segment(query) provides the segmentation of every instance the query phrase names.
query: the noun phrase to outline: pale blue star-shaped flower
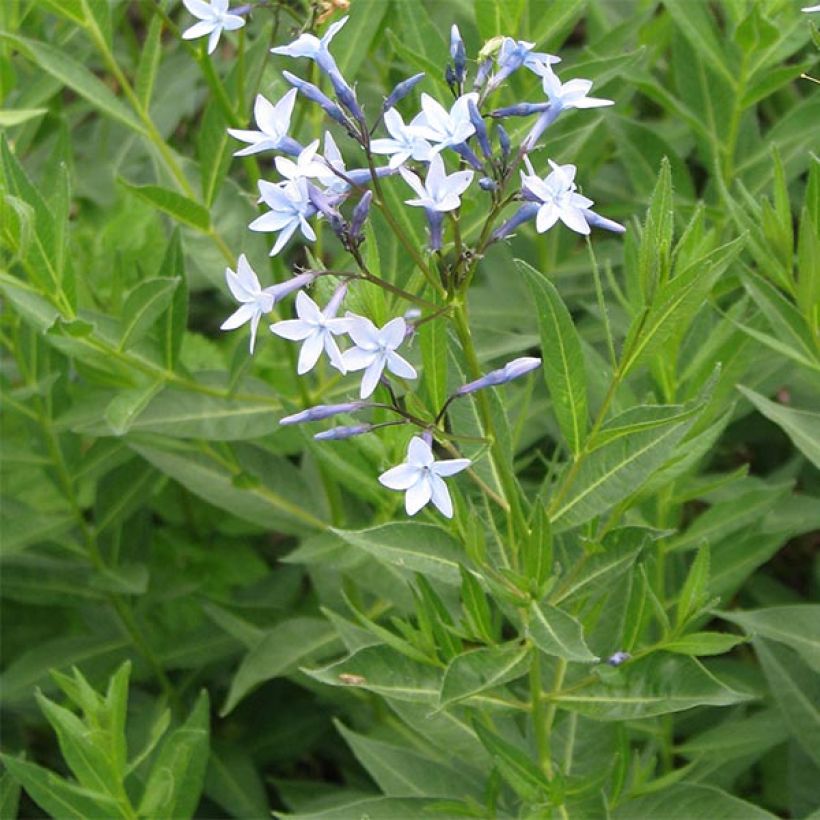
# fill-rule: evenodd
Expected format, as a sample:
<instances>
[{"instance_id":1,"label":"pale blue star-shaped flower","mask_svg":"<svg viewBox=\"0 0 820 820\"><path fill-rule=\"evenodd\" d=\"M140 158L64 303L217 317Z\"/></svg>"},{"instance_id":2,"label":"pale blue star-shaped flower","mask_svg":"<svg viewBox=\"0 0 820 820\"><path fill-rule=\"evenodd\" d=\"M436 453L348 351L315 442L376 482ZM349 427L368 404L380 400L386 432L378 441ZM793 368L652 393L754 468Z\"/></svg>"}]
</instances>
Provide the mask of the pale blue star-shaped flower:
<instances>
[{"instance_id":1,"label":"pale blue star-shaped flower","mask_svg":"<svg viewBox=\"0 0 820 820\"><path fill-rule=\"evenodd\" d=\"M271 52L275 54L293 57L305 57L316 61L326 69L331 66L335 68L335 62L329 53L328 47L335 34L347 23L348 15L330 25L321 39L310 33L303 33L294 41L288 45L272 48Z\"/></svg>"},{"instance_id":2,"label":"pale blue star-shaped flower","mask_svg":"<svg viewBox=\"0 0 820 820\"><path fill-rule=\"evenodd\" d=\"M551 106L556 106L562 109L586 109L613 105L614 101L605 99L593 98L587 96L593 84L591 80L581 79L572 79L563 84L550 66L546 65L539 73L542 78L543 90L549 99Z\"/></svg>"},{"instance_id":3,"label":"pale blue star-shaped flower","mask_svg":"<svg viewBox=\"0 0 820 820\"><path fill-rule=\"evenodd\" d=\"M263 314L269 313L277 302L286 295L308 284L315 278L315 274L301 274L286 282L263 289L256 274L243 253L238 259L237 270L226 268L226 282L231 293L240 304L239 308L222 323L220 330L233 330L249 322L251 327L250 344L250 351L253 355L259 321Z\"/></svg>"},{"instance_id":4,"label":"pale blue star-shaped flower","mask_svg":"<svg viewBox=\"0 0 820 820\"><path fill-rule=\"evenodd\" d=\"M478 102L478 93L472 92L456 98L449 112L437 101L425 92L421 94L421 111L411 127L415 134L435 144L434 151L440 151L447 147L460 145L476 132L471 119L469 109L469 101Z\"/></svg>"},{"instance_id":5,"label":"pale blue star-shaped flower","mask_svg":"<svg viewBox=\"0 0 820 820\"><path fill-rule=\"evenodd\" d=\"M223 30L233 31L245 26L245 18L229 12L229 0L211 0L207 3L202 0L183 0L186 9L200 21L185 30L182 34L182 38L186 40L195 39L205 36L209 37L207 50L210 55L216 48Z\"/></svg>"},{"instance_id":6,"label":"pale blue star-shaped flower","mask_svg":"<svg viewBox=\"0 0 820 820\"><path fill-rule=\"evenodd\" d=\"M235 152L233 156L245 156L268 150L287 150L290 154L294 150L299 151L300 147L288 134L295 101L298 92L295 88L288 91L277 103L273 104L260 94L255 98L254 115L258 130L228 129L228 134L250 145Z\"/></svg>"},{"instance_id":7,"label":"pale blue star-shaped flower","mask_svg":"<svg viewBox=\"0 0 820 820\"><path fill-rule=\"evenodd\" d=\"M422 437L414 436L410 441L405 462L388 470L379 476L380 483L387 488L405 492L405 508L408 515L414 515L431 501L438 510L447 518L452 518L453 506L449 491L443 479L461 472L471 464L470 459L461 459L435 460L431 446Z\"/></svg>"},{"instance_id":8,"label":"pale blue star-shaped flower","mask_svg":"<svg viewBox=\"0 0 820 820\"><path fill-rule=\"evenodd\" d=\"M552 172L543 179L537 176L528 162L529 174L521 174L522 185L529 197L541 203L536 215L536 230L540 233L547 231L559 220L572 230L585 235L591 232L583 211L592 205L593 201L577 193L577 187L574 182L576 166L569 164L560 166L549 159Z\"/></svg>"},{"instance_id":9,"label":"pale blue star-shaped flower","mask_svg":"<svg viewBox=\"0 0 820 820\"><path fill-rule=\"evenodd\" d=\"M302 149L295 161L278 155L275 159L275 164L278 171L286 180L295 181L301 178L316 179L328 170L320 155L316 155L320 140L316 139Z\"/></svg>"},{"instance_id":10,"label":"pale blue star-shaped flower","mask_svg":"<svg viewBox=\"0 0 820 820\"><path fill-rule=\"evenodd\" d=\"M335 317L347 289L343 286L336 291L324 311L303 291L298 292L295 303L298 319L280 321L270 326L271 331L282 338L294 341L302 341L296 372L300 375L308 372L316 365L323 351L327 354L332 365L345 374L345 369L341 353L333 336L349 332L350 319Z\"/></svg>"},{"instance_id":11,"label":"pale blue star-shaped flower","mask_svg":"<svg viewBox=\"0 0 820 820\"><path fill-rule=\"evenodd\" d=\"M504 80L520 67L524 66L535 73L540 74L552 64L560 62L559 57L542 52L533 52L534 43L521 40L517 41L506 36L503 40L497 56L498 69L488 82L485 94L489 93L496 89Z\"/></svg>"},{"instance_id":12,"label":"pale blue star-shaped flower","mask_svg":"<svg viewBox=\"0 0 820 820\"><path fill-rule=\"evenodd\" d=\"M392 319L379 329L368 318L348 313L347 318L350 322L347 331L355 346L345 351L341 357L346 370L351 371L364 370L360 391L360 399L368 398L374 391L385 368L399 377L413 379L417 377L416 369L395 351L403 343L406 333L406 321L401 317Z\"/></svg>"},{"instance_id":13,"label":"pale blue star-shaped flower","mask_svg":"<svg viewBox=\"0 0 820 820\"><path fill-rule=\"evenodd\" d=\"M271 257L279 253L298 227L308 241L316 241L316 234L306 219L316 214L316 208L310 200L307 181L304 177L276 184L259 180L260 199L272 209L249 224L250 230L261 232L280 232L270 253Z\"/></svg>"},{"instance_id":14,"label":"pale blue star-shaped flower","mask_svg":"<svg viewBox=\"0 0 820 820\"><path fill-rule=\"evenodd\" d=\"M371 141L371 152L378 154L391 155L388 166L393 169L397 168L410 159L426 162L430 160L433 150L429 142L417 133L416 128L422 124L424 116L421 112L406 126L401 115L394 107L385 112L384 117L385 126L390 136L389 138L379 138Z\"/></svg>"},{"instance_id":15,"label":"pale blue star-shaped flower","mask_svg":"<svg viewBox=\"0 0 820 820\"><path fill-rule=\"evenodd\" d=\"M431 158L426 179L423 184L418 176L403 167L399 169L402 176L418 195L417 199L405 200L408 205L423 207L429 211L442 212L452 211L460 206L460 196L470 184L474 176L474 172L470 170L460 171L447 175L440 155L436 154Z\"/></svg>"}]
</instances>

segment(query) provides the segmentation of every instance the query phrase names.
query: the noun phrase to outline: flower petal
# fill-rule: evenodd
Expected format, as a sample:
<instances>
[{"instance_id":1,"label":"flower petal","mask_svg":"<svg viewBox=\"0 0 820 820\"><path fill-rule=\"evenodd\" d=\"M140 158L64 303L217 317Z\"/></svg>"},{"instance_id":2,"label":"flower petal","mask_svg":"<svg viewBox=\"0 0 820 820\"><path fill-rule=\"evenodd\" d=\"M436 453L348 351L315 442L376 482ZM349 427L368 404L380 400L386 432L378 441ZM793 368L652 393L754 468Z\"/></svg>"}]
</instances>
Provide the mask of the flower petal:
<instances>
[{"instance_id":1,"label":"flower petal","mask_svg":"<svg viewBox=\"0 0 820 820\"><path fill-rule=\"evenodd\" d=\"M355 371L364 369L371 365L378 355L376 352L370 351L358 347L354 347L345 351L342 355L342 360L346 371Z\"/></svg>"},{"instance_id":2,"label":"flower petal","mask_svg":"<svg viewBox=\"0 0 820 820\"><path fill-rule=\"evenodd\" d=\"M305 339L314 333L316 328L304 322L300 319L295 319L291 320L285 320L274 323L270 327L271 332L280 337L286 339L293 341L300 341Z\"/></svg>"},{"instance_id":3,"label":"flower petal","mask_svg":"<svg viewBox=\"0 0 820 820\"><path fill-rule=\"evenodd\" d=\"M220 327L221 330L232 330L237 328L248 322L258 311L255 304L243 304L232 314L224 321Z\"/></svg>"},{"instance_id":4,"label":"flower petal","mask_svg":"<svg viewBox=\"0 0 820 820\"><path fill-rule=\"evenodd\" d=\"M311 370L316 364L324 348L323 339L323 332L314 330L314 332L304 340L301 348L297 366L297 372L300 376Z\"/></svg>"},{"instance_id":5,"label":"flower petal","mask_svg":"<svg viewBox=\"0 0 820 820\"><path fill-rule=\"evenodd\" d=\"M379 476L378 480L384 486L390 489L401 491L407 490L419 481L420 473L418 468L408 463L404 463L388 470Z\"/></svg>"},{"instance_id":6,"label":"flower petal","mask_svg":"<svg viewBox=\"0 0 820 820\"><path fill-rule=\"evenodd\" d=\"M433 464L434 458L431 447L421 436L413 436L408 444L407 459L407 463L411 464L417 467L428 467Z\"/></svg>"},{"instance_id":7,"label":"flower petal","mask_svg":"<svg viewBox=\"0 0 820 820\"><path fill-rule=\"evenodd\" d=\"M446 518L452 518L453 514L453 506L449 491L444 481L437 475L434 474L429 476L429 484L431 491L431 498L434 505Z\"/></svg>"},{"instance_id":8,"label":"flower petal","mask_svg":"<svg viewBox=\"0 0 820 820\"><path fill-rule=\"evenodd\" d=\"M385 363L384 357L376 356L372 362L366 368L362 380L360 391L360 398L364 399L369 397L375 390L384 369Z\"/></svg>"},{"instance_id":9,"label":"flower petal","mask_svg":"<svg viewBox=\"0 0 820 820\"><path fill-rule=\"evenodd\" d=\"M426 476L420 479L406 491L405 500L405 507L408 515L414 515L428 503L431 499L432 493L430 482Z\"/></svg>"},{"instance_id":10,"label":"flower petal","mask_svg":"<svg viewBox=\"0 0 820 820\"><path fill-rule=\"evenodd\" d=\"M394 349L400 346L404 340L406 332L406 323L404 317L396 317L386 323L379 332L379 340L383 342L385 346Z\"/></svg>"},{"instance_id":11,"label":"flower petal","mask_svg":"<svg viewBox=\"0 0 820 820\"><path fill-rule=\"evenodd\" d=\"M417 378L417 371L405 359L395 352L391 351L386 355L387 366L390 371L397 376L408 379L413 379Z\"/></svg>"},{"instance_id":12,"label":"flower petal","mask_svg":"<svg viewBox=\"0 0 820 820\"><path fill-rule=\"evenodd\" d=\"M572 206L566 206L560 210L560 218L563 223L572 230L584 235L588 235L591 230L581 210Z\"/></svg>"},{"instance_id":13,"label":"flower petal","mask_svg":"<svg viewBox=\"0 0 820 820\"><path fill-rule=\"evenodd\" d=\"M550 229L557 221L559 217L559 212L557 207L553 203L549 202L541 206L538 211L536 219L536 232L542 233Z\"/></svg>"},{"instance_id":14,"label":"flower petal","mask_svg":"<svg viewBox=\"0 0 820 820\"><path fill-rule=\"evenodd\" d=\"M434 474L441 476L452 476L462 471L471 465L470 459L449 459L435 462L431 469Z\"/></svg>"},{"instance_id":15,"label":"flower petal","mask_svg":"<svg viewBox=\"0 0 820 820\"><path fill-rule=\"evenodd\" d=\"M205 20L201 20L188 28L182 33L182 38L185 40L196 39L210 34L214 29L214 23Z\"/></svg>"}]
</instances>

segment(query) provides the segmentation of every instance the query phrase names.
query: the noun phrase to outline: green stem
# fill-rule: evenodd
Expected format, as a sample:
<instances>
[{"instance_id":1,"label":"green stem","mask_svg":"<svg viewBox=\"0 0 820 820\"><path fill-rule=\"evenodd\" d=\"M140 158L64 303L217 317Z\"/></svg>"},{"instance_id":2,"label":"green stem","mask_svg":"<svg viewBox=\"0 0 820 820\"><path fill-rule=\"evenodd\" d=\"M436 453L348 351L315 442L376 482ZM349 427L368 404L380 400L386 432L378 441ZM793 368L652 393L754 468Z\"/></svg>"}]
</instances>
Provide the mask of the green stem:
<instances>
[{"instance_id":1,"label":"green stem","mask_svg":"<svg viewBox=\"0 0 820 820\"><path fill-rule=\"evenodd\" d=\"M548 778L552 779L551 749L550 744L550 735L547 725L545 704L542 699L541 666L540 654L536 646L532 646L532 659L529 676L531 699L531 711L539 766L544 772Z\"/></svg>"}]
</instances>

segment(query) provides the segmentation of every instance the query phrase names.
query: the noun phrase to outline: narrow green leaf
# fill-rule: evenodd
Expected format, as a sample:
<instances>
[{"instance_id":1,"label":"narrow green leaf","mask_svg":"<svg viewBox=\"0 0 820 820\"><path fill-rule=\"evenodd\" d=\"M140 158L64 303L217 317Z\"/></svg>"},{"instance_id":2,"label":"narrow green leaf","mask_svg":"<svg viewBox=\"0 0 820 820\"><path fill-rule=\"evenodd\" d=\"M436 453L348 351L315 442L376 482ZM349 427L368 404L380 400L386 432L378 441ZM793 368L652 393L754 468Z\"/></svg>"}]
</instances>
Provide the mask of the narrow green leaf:
<instances>
[{"instance_id":1,"label":"narrow green leaf","mask_svg":"<svg viewBox=\"0 0 820 820\"><path fill-rule=\"evenodd\" d=\"M806 603L793 605L771 607L764 609L742 611L736 610L718 613L721 618L740 625L750 637L762 636L768 640L785 644L798 652L801 657L820 675L820 606Z\"/></svg>"},{"instance_id":2,"label":"narrow green leaf","mask_svg":"<svg viewBox=\"0 0 820 820\"><path fill-rule=\"evenodd\" d=\"M676 615L676 621L679 626L686 623L688 619L698 613L707 600L710 568L710 550L707 542L699 550L692 564L677 602Z\"/></svg>"},{"instance_id":3,"label":"narrow green leaf","mask_svg":"<svg viewBox=\"0 0 820 820\"><path fill-rule=\"evenodd\" d=\"M599 659L592 654L584 641L582 626L576 619L556 607L545 603L539 604L533 601L529 613L530 617L527 630L529 636L537 647L546 654L558 657L566 660L585 663L595 662Z\"/></svg>"},{"instance_id":4,"label":"narrow green leaf","mask_svg":"<svg viewBox=\"0 0 820 820\"><path fill-rule=\"evenodd\" d=\"M643 818L664 818L664 820L774 820L775 816L755 805L734 796L712 785L697 783L685 783L674 785L657 793L627 801L612 815L615 820L643 820Z\"/></svg>"},{"instance_id":5,"label":"narrow green leaf","mask_svg":"<svg viewBox=\"0 0 820 820\"><path fill-rule=\"evenodd\" d=\"M771 401L753 390L742 385L737 385L738 389L749 399L759 412L783 429L795 445L816 467L820 468L820 413L785 406Z\"/></svg>"},{"instance_id":6,"label":"narrow green leaf","mask_svg":"<svg viewBox=\"0 0 820 820\"><path fill-rule=\"evenodd\" d=\"M210 229L210 215L207 209L193 200L172 190L155 185L138 185L129 182L120 177L117 181L129 191L180 222L191 226L206 234Z\"/></svg>"},{"instance_id":7,"label":"narrow green leaf","mask_svg":"<svg viewBox=\"0 0 820 820\"><path fill-rule=\"evenodd\" d=\"M511 643L505 645L476 649L457 656L448 665L443 678L440 695L440 707L444 708L456 702L520 678L528 672L530 660L530 647L525 643Z\"/></svg>"},{"instance_id":8,"label":"narrow green leaf","mask_svg":"<svg viewBox=\"0 0 820 820\"><path fill-rule=\"evenodd\" d=\"M744 637L727 633L709 632L695 632L664 643L662 648L667 651L685 655L700 656L720 655L730 651L736 646L745 641Z\"/></svg>"},{"instance_id":9,"label":"narrow green leaf","mask_svg":"<svg viewBox=\"0 0 820 820\"><path fill-rule=\"evenodd\" d=\"M154 12L149 23L148 30L144 38L134 84L136 95L144 109L149 110L162 53L162 41L163 19L161 14Z\"/></svg>"},{"instance_id":10,"label":"narrow green leaf","mask_svg":"<svg viewBox=\"0 0 820 820\"><path fill-rule=\"evenodd\" d=\"M41 766L7 755L0 755L0 759L11 774L38 806L53 817L68 820L87 820L92 817L122 817L116 802L105 794L93 792L69 782Z\"/></svg>"},{"instance_id":11,"label":"narrow green leaf","mask_svg":"<svg viewBox=\"0 0 820 820\"><path fill-rule=\"evenodd\" d=\"M5 818L17 818L20 793L20 784L13 776L10 771L5 771L0 777L0 817Z\"/></svg>"},{"instance_id":12,"label":"narrow green leaf","mask_svg":"<svg viewBox=\"0 0 820 820\"><path fill-rule=\"evenodd\" d=\"M280 623L266 631L258 643L245 656L232 679L229 691L224 705L220 711L220 716L224 717L234 709L242 699L261 683L274 678L293 673L299 666L314 660L323 658L339 649L338 640L334 628L325 619L298 617Z\"/></svg>"},{"instance_id":13,"label":"narrow green leaf","mask_svg":"<svg viewBox=\"0 0 820 820\"><path fill-rule=\"evenodd\" d=\"M43 108L33 108L31 109L0 109L0 127L7 128L16 126L25 123L32 119L42 116L47 113L47 109Z\"/></svg>"},{"instance_id":14,"label":"narrow green leaf","mask_svg":"<svg viewBox=\"0 0 820 820\"><path fill-rule=\"evenodd\" d=\"M518 795L530 802L542 801L549 792L550 786L544 774L530 756L486 727L480 720L474 720L473 728L484 746L493 757L502 776Z\"/></svg>"},{"instance_id":15,"label":"narrow green leaf","mask_svg":"<svg viewBox=\"0 0 820 820\"><path fill-rule=\"evenodd\" d=\"M152 765L139 807L139 814L159 820L170 820L181 817L193 817L200 800L209 753L209 697L203 689L186 722L166 737Z\"/></svg>"},{"instance_id":16,"label":"narrow green leaf","mask_svg":"<svg viewBox=\"0 0 820 820\"><path fill-rule=\"evenodd\" d=\"M538 318L541 340L544 375L559 425L572 453L577 455L583 446L587 428L587 400L585 366L579 338L570 314L553 284L524 261L516 260L517 267L524 275L531 292Z\"/></svg>"},{"instance_id":17,"label":"narrow green leaf","mask_svg":"<svg viewBox=\"0 0 820 820\"><path fill-rule=\"evenodd\" d=\"M100 80L91 71L59 49L48 44L19 36L0 30L0 39L4 39L24 54L40 69L46 72L87 100L102 113L141 134L145 133L143 125L125 104Z\"/></svg>"}]
</instances>

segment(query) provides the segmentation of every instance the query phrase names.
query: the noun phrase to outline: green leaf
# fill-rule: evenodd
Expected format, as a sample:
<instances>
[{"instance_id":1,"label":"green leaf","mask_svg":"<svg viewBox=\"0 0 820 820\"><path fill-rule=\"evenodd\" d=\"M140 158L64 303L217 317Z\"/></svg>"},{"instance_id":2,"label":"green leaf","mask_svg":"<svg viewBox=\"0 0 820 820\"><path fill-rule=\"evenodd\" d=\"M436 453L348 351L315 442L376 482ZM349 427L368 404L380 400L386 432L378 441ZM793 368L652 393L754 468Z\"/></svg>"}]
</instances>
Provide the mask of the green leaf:
<instances>
[{"instance_id":1,"label":"green leaf","mask_svg":"<svg viewBox=\"0 0 820 820\"><path fill-rule=\"evenodd\" d=\"M820 675L820 605L802 604L772 607L764 609L742 611L718 612L719 617L740 625L750 637L760 636L769 640L785 644L798 652L806 662Z\"/></svg>"},{"instance_id":2,"label":"green leaf","mask_svg":"<svg viewBox=\"0 0 820 820\"><path fill-rule=\"evenodd\" d=\"M161 14L154 12L149 23L148 30L144 38L134 83L134 89L137 97L145 110L149 110L162 53L162 33L164 21Z\"/></svg>"},{"instance_id":3,"label":"green leaf","mask_svg":"<svg viewBox=\"0 0 820 820\"><path fill-rule=\"evenodd\" d=\"M457 656L447 665L442 683L440 697L440 707L444 708L456 702L517 679L526 674L529 668L530 658L530 648L526 643L516 643L476 649Z\"/></svg>"},{"instance_id":4,"label":"green leaf","mask_svg":"<svg viewBox=\"0 0 820 820\"><path fill-rule=\"evenodd\" d=\"M753 804L738 798L712 785L692 783L674 785L664 790L628 801L618 808L613 815L614 820L644 820L644 818L663 818L663 820L774 820L775 816Z\"/></svg>"},{"instance_id":5,"label":"green leaf","mask_svg":"<svg viewBox=\"0 0 820 820\"><path fill-rule=\"evenodd\" d=\"M105 420L113 433L119 436L127 433L136 419L162 388L162 382L154 382L142 387L125 390L116 394L106 408L104 414Z\"/></svg>"},{"instance_id":6,"label":"green leaf","mask_svg":"<svg viewBox=\"0 0 820 820\"><path fill-rule=\"evenodd\" d=\"M47 113L47 109L43 108L33 108L31 109L0 109L0 127L5 128L13 127L27 122L32 119L42 116Z\"/></svg>"},{"instance_id":7,"label":"green leaf","mask_svg":"<svg viewBox=\"0 0 820 820\"><path fill-rule=\"evenodd\" d=\"M685 582L678 599L676 611L676 621L679 626L698 613L706 602L708 598L708 590L710 563L710 551L708 543L700 548L690 568Z\"/></svg>"},{"instance_id":8,"label":"green leaf","mask_svg":"<svg viewBox=\"0 0 820 820\"><path fill-rule=\"evenodd\" d=\"M92 817L124 817L115 801L105 794L93 792L69 782L41 766L3 754L0 759L14 778L38 806L53 817L68 820L87 820Z\"/></svg>"},{"instance_id":9,"label":"green leaf","mask_svg":"<svg viewBox=\"0 0 820 820\"><path fill-rule=\"evenodd\" d=\"M788 738L788 732L777 709L772 708L743 717L733 717L690 738L676 748L677 752L689 758L704 758L713 759L723 762L761 753L772 747L780 744Z\"/></svg>"},{"instance_id":10,"label":"green leaf","mask_svg":"<svg viewBox=\"0 0 820 820\"><path fill-rule=\"evenodd\" d=\"M234 745L221 744L211 751L205 782L205 794L233 817L256 818L267 817L270 812L264 784L253 757L251 751L238 744Z\"/></svg>"},{"instance_id":11,"label":"green leaf","mask_svg":"<svg viewBox=\"0 0 820 820\"><path fill-rule=\"evenodd\" d=\"M533 602L530 608L527 632L534 644L543 652L566 660L585 663L598 661L597 657L592 654L584 641L582 626L577 620L558 608L545 603L540 604Z\"/></svg>"},{"instance_id":12,"label":"green leaf","mask_svg":"<svg viewBox=\"0 0 820 820\"><path fill-rule=\"evenodd\" d=\"M517 268L524 274L531 293L538 318L542 351L543 371L558 423L571 452L577 456L583 446L587 428L587 400L585 366L579 337L571 317L558 292L552 283L525 262L516 259Z\"/></svg>"},{"instance_id":13,"label":"green leaf","mask_svg":"<svg viewBox=\"0 0 820 820\"><path fill-rule=\"evenodd\" d=\"M155 278L141 282L128 295L123 309L122 330L119 349L126 350L138 342L154 327L157 320L171 302L175 289L180 285L180 280L175 278Z\"/></svg>"},{"instance_id":14,"label":"green leaf","mask_svg":"<svg viewBox=\"0 0 820 820\"><path fill-rule=\"evenodd\" d=\"M20 784L12 775L9 771L5 771L0 777L0 817L5 818L17 818L20 793Z\"/></svg>"},{"instance_id":15,"label":"green leaf","mask_svg":"<svg viewBox=\"0 0 820 820\"><path fill-rule=\"evenodd\" d=\"M744 637L727 633L709 632L695 632L664 643L662 648L667 651L685 655L700 656L720 655L730 651L736 646L745 641Z\"/></svg>"},{"instance_id":16,"label":"green leaf","mask_svg":"<svg viewBox=\"0 0 820 820\"><path fill-rule=\"evenodd\" d=\"M426 322L418 329L419 344L421 349L423 366L423 382L427 395L429 405L435 413L441 409L447 397L447 322L441 319Z\"/></svg>"},{"instance_id":17,"label":"green leaf","mask_svg":"<svg viewBox=\"0 0 820 820\"><path fill-rule=\"evenodd\" d=\"M773 697L792 736L816 764L820 767L820 706L820 677L801 660L799 655L788 647L758 637L754 642L755 649L760 660Z\"/></svg>"},{"instance_id":18,"label":"green leaf","mask_svg":"<svg viewBox=\"0 0 820 820\"><path fill-rule=\"evenodd\" d=\"M230 713L244 697L260 684L271 679L293 673L302 664L325 657L338 650L339 644L335 629L325 619L298 617L280 623L268 630L255 646L245 656L233 677L225 703L220 712L221 718Z\"/></svg>"},{"instance_id":19,"label":"green leaf","mask_svg":"<svg viewBox=\"0 0 820 820\"><path fill-rule=\"evenodd\" d=\"M533 510L533 518L530 535L524 542L521 549L521 563L524 574L531 583L533 597L540 598L543 592L545 585L553 570L553 549L551 525L546 510L540 505Z\"/></svg>"},{"instance_id":20,"label":"green leaf","mask_svg":"<svg viewBox=\"0 0 820 820\"><path fill-rule=\"evenodd\" d=\"M752 695L734 690L717 678L696 660L690 657L661 652L656 652L646 657L628 662L617 669L618 674L556 695L555 699L559 706L599 720L614 721L637 719L678 712L700 706L726 706L750 700Z\"/></svg>"},{"instance_id":21,"label":"green leaf","mask_svg":"<svg viewBox=\"0 0 820 820\"><path fill-rule=\"evenodd\" d=\"M771 401L753 390L742 385L737 385L738 389L749 399L759 412L783 429L795 445L816 467L820 468L820 413L788 407Z\"/></svg>"},{"instance_id":22,"label":"green leaf","mask_svg":"<svg viewBox=\"0 0 820 820\"><path fill-rule=\"evenodd\" d=\"M103 114L110 117L141 134L145 133L143 125L125 104L99 79L90 71L62 50L45 43L29 39L0 30L0 38L5 40L15 47L35 64L37 68L46 72L87 100Z\"/></svg>"},{"instance_id":23,"label":"green leaf","mask_svg":"<svg viewBox=\"0 0 820 820\"><path fill-rule=\"evenodd\" d=\"M209 697L203 689L187 721L166 737L152 765L139 807L139 814L161 820L194 816L200 799L209 755Z\"/></svg>"},{"instance_id":24,"label":"green leaf","mask_svg":"<svg viewBox=\"0 0 820 820\"><path fill-rule=\"evenodd\" d=\"M486 727L480 720L474 720L473 727L480 740L495 761L502 776L518 795L530 802L540 801L549 793L550 785L543 773L530 756Z\"/></svg>"},{"instance_id":25,"label":"green leaf","mask_svg":"<svg viewBox=\"0 0 820 820\"><path fill-rule=\"evenodd\" d=\"M312 678L328 685L361 688L375 693L389 699L426 703L432 706L437 703L440 689L440 672L434 667L419 663L385 646L372 646L363 648L344 659L319 669L302 670Z\"/></svg>"},{"instance_id":26,"label":"green leaf","mask_svg":"<svg viewBox=\"0 0 820 820\"><path fill-rule=\"evenodd\" d=\"M433 759L403 745L399 746L356 733L335 720L335 726L353 752L356 758L371 776L384 794L390 797L418 797L461 798L468 794L478 798L481 794L481 779L471 769L460 762L457 767L443 758Z\"/></svg>"},{"instance_id":27,"label":"green leaf","mask_svg":"<svg viewBox=\"0 0 820 820\"><path fill-rule=\"evenodd\" d=\"M678 444L694 422L699 409L698 405L688 409L677 406L664 408L668 417L656 424L658 413L653 409L644 413L644 418L653 418L652 429L639 429L620 436L589 453L581 462L571 482L562 494L555 497L549 509L554 531L561 531L586 522L629 496L671 457ZM612 420L604 429L619 429L634 424L640 424L641 414L635 408Z\"/></svg>"},{"instance_id":28,"label":"green leaf","mask_svg":"<svg viewBox=\"0 0 820 820\"><path fill-rule=\"evenodd\" d=\"M494 643L494 632L490 608L485 593L476 577L462 566L460 567L462 580L461 593L462 606L467 627L471 634L476 637L482 642L490 644Z\"/></svg>"},{"instance_id":29,"label":"green leaf","mask_svg":"<svg viewBox=\"0 0 820 820\"><path fill-rule=\"evenodd\" d=\"M701 310L718 277L743 249L744 237L738 237L690 264L657 290L655 298L648 309L634 320L624 343L622 360L619 366L621 377L625 376L644 358L668 342L680 338L697 312Z\"/></svg>"},{"instance_id":30,"label":"green leaf","mask_svg":"<svg viewBox=\"0 0 820 820\"><path fill-rule=\"evenodd\" d=\"M210 215L207 209L190 198L171 190L155 185L139 185L128 182L122 178L118 178L118 182L130 192L182 223L189 225L206 234L210 231Z\"/></svg>"},{"instance_id":31,"label":"green leaf","mask_svg":"<svg viewBox=\"0 0 820 820\"><path fill-rule=\"evenodd\" d=\"M350 18L346 26L334 39L333 45L334 57L342 74L347 77L354 77L362 63L367 59L370 46L378 36L383 19L388 9L388 4L380 0L359 0L350 6Z\"/></svg>"},{"instance_id":32,"label":"green leaf","mask_svg":"<svg viewBox=\"0 0 820 820\"><path fill-rule=\"evenodd\" d=\"M461 578L459 562L463 560L458 543L446 531L435 525L410 522L395 522L360 531L333 530L334 534L348 543L369 553L381 562L390 564L409 574L417 572L451 585L459 585Z\"/></svg>"}]
</instances>

